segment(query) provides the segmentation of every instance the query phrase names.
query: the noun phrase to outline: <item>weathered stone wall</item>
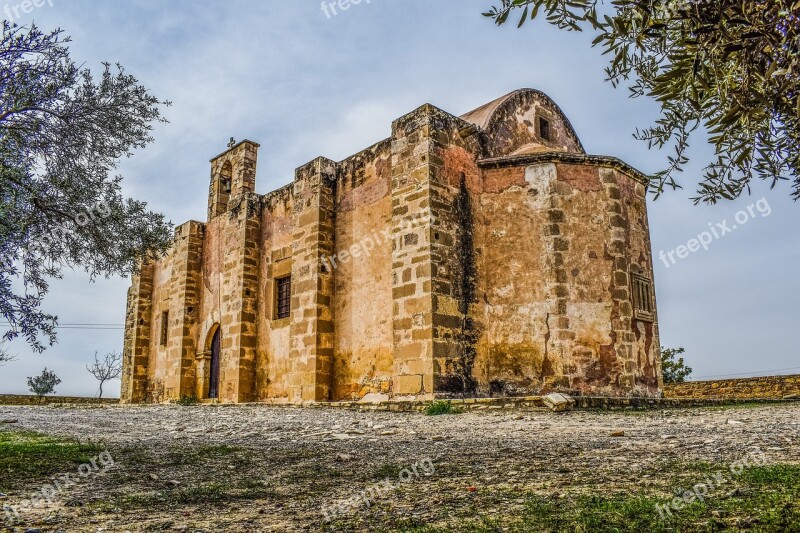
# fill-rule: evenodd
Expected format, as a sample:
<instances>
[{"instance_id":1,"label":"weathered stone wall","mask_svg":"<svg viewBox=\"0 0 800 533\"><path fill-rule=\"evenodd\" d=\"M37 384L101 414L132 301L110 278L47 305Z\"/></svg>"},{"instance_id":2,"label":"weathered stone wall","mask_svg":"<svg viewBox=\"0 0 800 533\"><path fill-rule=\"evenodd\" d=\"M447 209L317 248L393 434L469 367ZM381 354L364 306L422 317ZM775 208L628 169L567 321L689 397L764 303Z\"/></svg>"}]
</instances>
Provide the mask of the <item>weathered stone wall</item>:
<instances>
[{"instance_id":1,"label":"weathered stone wall","mask_svg":"<svg viewBox=\"0 0 800 533\"><path fill-rule=\"evenodd\" d=\"M430 202L433 219L431 246L434 358L434 392L438 395L456 396L477 394L474 370L478 339L483 326L479 318L481 304L478 293L479 273L477 264L481 252L476 247L475 232L479 231L481 178L477 163L481 148L478 135L470 123L437 109L434 118L433 150L431 160Z\"/></svg>"},{"instance_id":2,"label":"weathered stone wall","mask_svg":"<svg viewBox=\"0 0 800 533\"><path fill-rule=\"evenodd\" d=\"M132 276L132 284L128 292L126 315L126 321L123 352L123 371L121 381L121 398L123 402L134 403L140 403L146 400L148 381L148 368L150 360L150 342L152 319L151 311L154 267L152 263L142 264L139 273Z\"/></svg>"},{"instance_id":3,"label":"weathered stone wall","mask_svg":"<svg viewBox=\"0 0 800 533\"><path fill-rule=\"evenodd\" d=\"M166 311L168 320L175 316L170 299L173 287L173 260L175 256L175 249L171 248L164 257L153 263L152 303L148 320L151 325L150 335L148 339L149 344L147 350L149 357L147 368L147 382L146 401L152 403L159 403L168 398L167 393L168 388L176 395L179 385L178 380L171 380L168 385L167 381L171 368L171 362L174 358L167 350L167 346L161 343L162 320Z\"/></svg>"},{"instance_id":4,"label":"weathered stone wall","mask_svg":"<svg viewBox=\"0 0 800 533\"><path fill-rule=\"evenodd\" d=\"M717 399L773 399L796 398L800 397L800 375L790 375L786 376L776 376L693 382L670 384L664 385L664 395L668 398Z\"/></svg>"},{"instance_id":5,"label":"weathered stone wall","mask_svg":"<svg viewBox=\"0 0 800 533\"><path fill-rule=\"evenodd\" d=\"M560 355L547 353L553 335L550 320L551 307L558 311L558 300L550 297L550 276L545 274L553 252L549 210L549 184L540 182L539 175L550 176L555 171L550 167L527 170L523 167L484 170L479 205L480 222L476 236L476 247L479 252L479 288L481 304L476 317L481 323L483 331L479 340L474 375L483 394L521 394L536 391L555 375L554 364Z\"/></svg>"},{"instance_id":6,"label":"weathered stone wall","mask_svg":"<svg viewBox=\"0 0 800 533\"><path fill-rule=\"evenodd\" d=\"M439 111L430 105L426 105L394 121L392 127L392 175L391 180L393 241L392 246L393 348L393 395L397 398L419 398L432 397L434 391L433 370L432 258L431 249L431 231L429 225L405 223L411 214L420 214L430 210L431 162L433 143L431 137L434 131L433 118Z\"/></svg>"},{"instance_id":7,"label":"weathered stone wall","mask_svg":"<svg viewBox=\"0 0 800 533\"><path fill-rule=\"evenodd\" d=\"M210 377L211 351L213 337L220 325L222 318L222 299L224 282L225 238L224 229L228 223L227 217L223 215L210 219L206 224L205 236L201 272L202 283L200 309L198 320L200 324L199 333L197 341L198 351L196 357L197 369L196 394L197 398L207 398L209 393Z\"/></svg>"},{"instance_id":8,"label":"weathered stone wall","mask_svg":"<svg viewBox=\"0 0 800 533\"><path fill-rule=\"evenodd\" d=\"M258 306L259 265L261 250L258 245L260 234L260 199L253 193L246 193L239 198L239 203L230 213L229 223L226 228L224 271L227 275L227 284L223 283L221 333L221 349L220 400L232 402L253 401L255 397L255 379L257 332L256 314Z\"/></svg>"},{"instance_id":9,"label":"weathered stone wall","mask_svg":"<svg viewBox=\"0 0 800 533\"><path fill-rule=\"evenodd\" d=\"M391 394L393 364L392 341L392 302L391 265L392 258L391 140L385 140L339 163L337 175L335 224L335 257L325 262L334 270L335 288L334 304L335 309L334 392L334 400L360 399L369 394Z\"/></svg>"},{"instance_id":10,"label":"weathered stone wall","mask_svg":"<svg viewBox=\"0 0 800 533\"><path fill-rule=\"evenodd\" d=\"M318 158L297 169L294 184L292 280L290 347L291 368L288 376L289 396L291 402L332 400L334 337L334 270L322 267L322 259L334 255L334 245L336 163L324 158Z\"/></svg>"},{"instance_id":11,"label":"weathered stone wall","mask_svg":"<svg viewBox=\"0 0 800 533\"><path fill-rule=\"evenodd\" d=\"M262 200L262 216L260 246L262 253L259 290L257 368L256 386L258 399L264 401L289 402L289 392L288 379L291 368L290 347L290 318L279 319L275 316L276 308L275 280L292 273L292 245L294 237L292 223L293 201L293 186L291 184L265 196Z\"/></svg>"},{"instance_id":12,"label":"weathered stone wall","mask_svg":"<svg viewBox=\"0 0 800 533\"><path fill-rule=\"evenodd\" d=\"M527 89L509 94L459 118L427 104L393 122L391 137L339 163L320 157L297 169L293 183L265 196L254 193L258 145L245 140L211 160L208 223L190 222L178 228L175 243L165 258L144 267L129 291L124 354L123 399L158 402L190 394L208 398L212 337L220 331L220 402L268 401L292 403L368 399L421 400L436 396L525 395L555 390L607 395L658 395L659 389L658 333L654 315L634 310L632 272L640 286L653 276L643 177L612 157L587 156L568 120L547 96ZM276 279L291 275L291 317L276 317ZM161 318L168 311L167 343L161 343Z\"/></svg>"},{"instance_id":13,"label":"weathered stone wall","mask_svg":"<svg viewBox=\"0 0 800 533\"><path fill-rule=\"evenodd\" d=\"M526 165L521 161L517 164L489 164L484 166L484 191L481 197L483 232L477 235L481 258L480 289L484 297L484 333L479 344L476 375L484 393L527 394L557 390L572 391L583 394L658 394L657 332L653 323L634 320L630 289L629 271L634 268L653 276L645 205L644 186L633 177L622 172L584 161L580 166L552 161Z\"/></svg>"},{"instance_id":14,"label":"weathered stone wall","mask_svg":"<svg viewBox=\"0 0 800 533\"><path fill-rule=\"evenodd\" d=\"M208 396L211 355L210 348L214 333L219 327L221 340L219 400L223 402L241 402L255 400L257 325L256 316L258 305L261 221L261 198L250 190L254 185L254 173L257 155L257 144L244 141L211 161L213 169L230 163L233 170L232 193L225 212L210 219L206 226L204 252L202 256L202 287L201 310L198 318L196 387L197 397L204 398ZM216 175L212 172L212 182Z\"/></svg>"},{"instance_id":15,"label":"weathered stone wall","mask_svg":"<svg viewBox=\"0 0 800 533\"><path fill-rule=\"evenodd\" d=\"M196 371L195 361L199 330L198 317L200 309L201 274L204 228L202 223L191 221L176 228L175 251L172 283L170 294L170 327L168 333L167 353L170 366L167 393L168 397L196 395Z\"/></svg>"}]
</instances>

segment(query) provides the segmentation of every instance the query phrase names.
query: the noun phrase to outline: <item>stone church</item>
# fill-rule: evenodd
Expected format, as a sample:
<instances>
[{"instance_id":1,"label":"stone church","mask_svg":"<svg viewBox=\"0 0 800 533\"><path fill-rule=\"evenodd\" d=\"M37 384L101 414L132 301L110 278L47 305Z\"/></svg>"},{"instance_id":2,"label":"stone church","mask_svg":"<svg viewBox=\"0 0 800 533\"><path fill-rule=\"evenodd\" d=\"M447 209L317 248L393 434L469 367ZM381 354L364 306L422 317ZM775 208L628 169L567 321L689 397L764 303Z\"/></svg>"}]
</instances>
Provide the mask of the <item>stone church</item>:
<instances>
[{"instance_id":1,"label":"stone church","mask_svg":"<svg viewBox=\"0 0 800 533\"><path fill-rule=\"evenodd\" d=\"M173 246L162 259L144 264L128 292L122 396L124 402L161 402L192 396L208 401L289 403L362 400L366 401L539 394L557 390L580 395L657 396L662 387L652 259L646 204L646 176L614 157L587 155L568 119L546 94L527 89L513 92L459 117L427 104L392 122L390 137L338 163L321 157L298 168L291 183L268 194L256 194L257 143L242 140L212 159L207 222L190 221L176 228Z\"/></svg>"}]
</instances>

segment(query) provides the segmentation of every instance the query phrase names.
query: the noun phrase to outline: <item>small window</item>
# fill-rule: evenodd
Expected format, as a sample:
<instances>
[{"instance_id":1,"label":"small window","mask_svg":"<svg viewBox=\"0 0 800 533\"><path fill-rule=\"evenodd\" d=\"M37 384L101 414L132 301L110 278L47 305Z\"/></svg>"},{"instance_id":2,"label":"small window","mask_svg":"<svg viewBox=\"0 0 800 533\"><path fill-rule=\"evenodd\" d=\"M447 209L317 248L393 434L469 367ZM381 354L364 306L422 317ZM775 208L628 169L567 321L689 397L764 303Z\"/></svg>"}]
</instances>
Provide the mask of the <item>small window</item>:
<instances>
[{"instance_id":1,"label":"small window","mask_svg":"<svg viewBox=\"0 0 800 533\"><path fill-rule=\"evenodd\" d=\"M539 133L541 138L545 140L550 140L550 123L547 119L539 117Z\"/></svg>"},{"instance_id":2,"label":"small window","mask_svg":"<svg viewBox=\"0 0 800 533\"><path fill-rule=\"evenodd\" d=\"M161 313L161 321L160 328L161 326L160 335L160 342L161 346L166 346L168 339L169 315L169 311L165 311Z\"/></svg>"},{"instance_id":3,"label":"small window","mask_svg":"<svg viewBox=\"0 0 800 533\"><path fill-rule=\"evenodd\" d=\"M654 322L655 305L654 307L652 292L652 283L650 279L642 274L633 272L631 274L634 311L635 318L644 321Z\"/></svg>"},{"instance_id":4,"label":"small window","mask_svg":"<svg viewBox=\"0 0 800 533\"><path fill-rule=\"evenodd\" d=\"M276 319L282 319L290 317L291 309L291 276L288 276L276 279L275 283L276 297Z\"/></svg>"}]
</instances>

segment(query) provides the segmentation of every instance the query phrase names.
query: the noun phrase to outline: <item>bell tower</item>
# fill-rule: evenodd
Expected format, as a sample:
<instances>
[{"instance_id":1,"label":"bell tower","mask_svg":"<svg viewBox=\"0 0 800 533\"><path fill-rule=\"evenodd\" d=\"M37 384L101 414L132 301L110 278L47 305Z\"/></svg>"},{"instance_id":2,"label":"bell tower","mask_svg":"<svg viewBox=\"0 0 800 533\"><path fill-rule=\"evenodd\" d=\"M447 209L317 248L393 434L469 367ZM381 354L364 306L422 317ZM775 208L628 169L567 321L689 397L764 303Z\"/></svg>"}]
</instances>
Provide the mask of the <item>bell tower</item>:
<instances>
[{"instance_id":1,"label":"bell tower","mask_svg":"<svg viewBox=\"0 0 800 533\"><path fill-rule=\"evenodd\" d=\"M255 192L255 185L257 158L259 144L248 140L237 142L231 137L227 150L211 160L211 176L209 194L208 220L227 212L232 199L244 193Z\"/></svg>"}]
</instances>

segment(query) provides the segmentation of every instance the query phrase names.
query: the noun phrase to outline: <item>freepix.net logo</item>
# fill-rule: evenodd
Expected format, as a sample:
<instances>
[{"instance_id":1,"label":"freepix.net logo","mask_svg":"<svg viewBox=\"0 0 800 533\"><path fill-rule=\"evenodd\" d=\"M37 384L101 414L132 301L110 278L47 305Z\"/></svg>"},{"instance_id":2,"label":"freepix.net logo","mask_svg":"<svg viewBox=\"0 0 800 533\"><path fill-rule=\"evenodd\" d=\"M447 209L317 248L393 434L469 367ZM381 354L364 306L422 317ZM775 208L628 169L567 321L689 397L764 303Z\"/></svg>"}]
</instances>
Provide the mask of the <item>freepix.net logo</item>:
<instances>
[{"instance_id":1,"label":"freepix.net logo","mask_svg":"<svg viewBox=\"0 0 800 533\"><path fill-rule=\"evenodd\" d=\"M4 16L8 22L14 22L24 15L32 13L36 9L40 8L46 5L53 7L53 0L24 0L15 4L6 3L3 8Z\"/></svg>"}]
</instances>

